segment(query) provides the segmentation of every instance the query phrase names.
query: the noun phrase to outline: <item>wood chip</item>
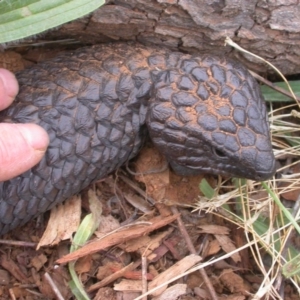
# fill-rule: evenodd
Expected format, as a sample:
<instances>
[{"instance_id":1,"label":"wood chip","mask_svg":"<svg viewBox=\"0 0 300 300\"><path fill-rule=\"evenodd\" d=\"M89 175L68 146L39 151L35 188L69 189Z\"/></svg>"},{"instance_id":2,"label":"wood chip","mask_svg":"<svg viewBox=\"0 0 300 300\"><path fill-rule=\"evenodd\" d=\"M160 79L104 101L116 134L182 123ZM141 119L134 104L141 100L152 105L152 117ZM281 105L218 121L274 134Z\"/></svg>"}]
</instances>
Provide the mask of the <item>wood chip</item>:
<instances>
[{"instance_id":1,"label":"wood chip","mask_svg":"<svg viewBox=\"0 0 300 300\"><path fill-rule=\"evenodd\" d=\"M151 290L157 287L175 277L183 273L189 269L202 260L202 258L201 257L197 255L191 254L176 263L168 269L157 276L154 279L150 284L149 282L149 290ZM167 284L159 289L150 294L156 296L160 295L163 291L167 289Z\"/></svg>"},{"instance_id":2,"label":"wood chip","mask_svg":"<svg viewBox=\"0 0 300 300\"><path fill-rule=\"evenodd\" d=\"M114 290L117 291L123 291L140 292L142 289L142 284L141 280L133 280L123 279L118 283L114 285Z\"/></svg>"},{"instance_id":3,"label":"wood chip","mask_svg":"<svg viewBox=\"0 0 300 300\"><path fill-rule=\"evenodd\" d=\"M29 283L30 281L28 277L24 274L20 268L20 266L16 264L13 260L9 259L8 258L5 254L2 254L0 258L0 265L5 269L13 276L19 281L23 283Z\"/></svg>"},{"instance_id":4,"label":"wood chip","mask_svg":"<svg viewBox=\"0 0 300 300\"><path fill-rule=\"evenodd\" d=\"M224 235L214 235L220 244L223 250L227 253L229 253L236 250L236 248L232 241L228 236ZM241 257L240 257L239 253L235 252L237 253L233 253L231 257L236 263L241 261Z\"/></svg>"},{"instance_id":5,"label":"wood chip","mask_svg":"<svg viewBox=\"0 0 300 300\"><path fill-rule=\"evenodd\" d=\"M216 225L205 224L205 225L198 226L199 230L200 233L215 234L228 235L230 231L230 229L224 226Z\"/></svg>"},{"instance_id":6,"label":"wood chip","mask_svg":"<svg viewBox=\"0 0 300 300\"><path fill-rule=\"evenodd\" d=\"M249 295L250 293L250 286L245 283L244 280L231 269L224 269L220 275L219 277L222 283L229 289L231 293L239 293L245 295Z\"/></svg>"},{"instance_id":7,"label":"wood chip","mask_svg":"<svg viewBox=\"0 0 300 300\"><path fill-rule=\"evenodd\" d=\"M173 222L179 215L172 215L172 216L161 218L163 217L156 217L143 222L136 223L129 227L125 227L121 228L117 231L107 235L100 239L92 241L88 244L77 250L57 260L57 263L66 263L70 261L75 260L88 254L92 254L109 247L123 243L128 240L136 238L149 233L168 224Z\"/></svg>"},{"instance_id":8,"label":"wood chip","mask_svg":"<svg viewBox=\"0 0 300 300\"><path fill-rule=\"evenodd\" d=\"M46 256L47 255L41 254L37 256L34 256L32 260L31 261L32 266L38 271L43 267L48 260Z\"/></svg>"},{"instance_id":9,"label":"wood chip","mask_svg":"<svg viewBox=\"0 0 300 300\"><path fill-rule=\"evenodd\" d=\"M152 300L162 300L177 299L182 295L186 294L187 292L187 285L185 284L175 284L167 289L160 295L156 297L153 297Z\"/></svg>"}]
</instances>

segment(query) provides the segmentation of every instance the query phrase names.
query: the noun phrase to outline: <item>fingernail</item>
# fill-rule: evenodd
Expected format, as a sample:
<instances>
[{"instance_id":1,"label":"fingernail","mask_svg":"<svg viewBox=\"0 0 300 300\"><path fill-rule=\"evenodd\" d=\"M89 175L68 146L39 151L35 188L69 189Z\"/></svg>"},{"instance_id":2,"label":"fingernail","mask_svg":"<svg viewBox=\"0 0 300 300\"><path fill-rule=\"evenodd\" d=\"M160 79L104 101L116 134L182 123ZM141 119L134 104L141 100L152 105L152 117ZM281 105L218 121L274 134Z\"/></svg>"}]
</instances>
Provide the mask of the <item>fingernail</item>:
<instances>
[{"instance_id":1,"label":"fingernail","mask_svg":"<svg viewBox=\"0 0 300 300\"><path fill-rule=\"evenodd\" d=\"M47 148L49 143L49 137L46 131L41 127L35 124L14 124L19 127L18 129L28 144L29 145L34 149L40 151L46 151Z\"/></svg>"},{"instance_id":2,"label":"fingernail","mask_svg":"<svg viewBox=\"0 0 300 300\"><path fill-rule=\"evenodd\" d=\"M15 77L12 73L7 70L3 69L0 68L0 110L2 110L8 107L13 101L18 92L18 83Z\"/></svg>"}]
</instances>

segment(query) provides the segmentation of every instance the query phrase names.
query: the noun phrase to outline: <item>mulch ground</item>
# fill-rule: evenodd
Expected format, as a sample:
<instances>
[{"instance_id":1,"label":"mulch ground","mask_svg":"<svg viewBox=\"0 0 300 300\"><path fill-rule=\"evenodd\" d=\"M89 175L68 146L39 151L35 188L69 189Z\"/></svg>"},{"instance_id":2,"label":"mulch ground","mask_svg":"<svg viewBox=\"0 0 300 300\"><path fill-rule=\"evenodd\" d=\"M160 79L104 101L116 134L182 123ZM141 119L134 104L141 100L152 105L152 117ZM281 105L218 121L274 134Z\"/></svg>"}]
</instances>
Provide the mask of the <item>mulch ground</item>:
<instances>
[{"instance_id":1,"label":"mulch ground","mask_svg":"<svg viewBox=\"0 0 300 300\"><path fill-rule=\"evenodd\" d=\"M219 216L202 212L193 212L190 206L201 199L199 183L203 176L191 177L181 177L174 174L167 168L164 160L153 147L149 146L144 148L141 154L134 164L129 164L128 169L134 169L138 174L130 174L125 170L120 170L115 174L91 186L101 207L100 225L92 239L77 252L69 254L71 240L57 241L55 246L44 246L36 250L47 223L48 213L2 237L6 243L1 245L0 264L0 299L75 299L68 285L70 278L66 261L76 258L76 271L91 299L135 299L144 291L152 289L162 283L178 276L180 278L151 294L147 299L212 299L211 288L219 299L251 299L264 279L257 266L248 248L205 268L205 272L198 270L186 276L180 276L190 268L218 257L246 244L243 231ZM284 299L300 299L287 280L283 285ZM81 194L82 217L89 212L88 189ZM217 182L215 177L205 177L214 186ZM61 216L59 221L69 225L67 217ZM262 254L268 265L268 254Z\"/></svg>"},{"instance_id":2,"label":"mulch ground","mask_svg":"<svg viewBox=\"0 0 300 300\"><path fill-rule=\"evenodd\" d=\"M175 281L151 293L148 299L212 299L212 292L220 299L252 299L252 295L256 293L264 279L248 247L207 267L184 276L181 275L199 263L205 263L212 259L220 257L246 244L244 232L220 216L197 211L193 212L192 206L198 201L203 201L198 187L203 176L191 177L181 177L174 174L166 167L166 161L150 146L146 146L133 165L127 167L137 173L130 172L124 168L100 182L93 184L89 189L95 192L95 198L101 208L99 227L89 242L76 252L69 254L75 222L89 213L89 190L82 191L79 200L68 201L73 216L60 214L50 221L51 237L54 245L50 245L48 233L43 236L49 217L49 212L2 237L0 249L0 299L74 299L68 284L71 279L66 261L76 258L75 268L78 275L91 299L134 299L144 291L154 289L160 284L178 277ZM57 52L50 49L42 53L40 49L29 51L25 60L16 52L4 53L5 57L0 59L6 63L1 65L15 72L37 61L54 56ZM300 298L289 281L283 281L284 283L279 289L286 300ZM272 265L268 254L261 252L266 267ZM213 187L218 183L216 177L204 176ZM44 246L36 250L38 244L42 239ZM63 231L68 231L64 236L72 236L64 240Z\"/></svg>"}]
</instances>

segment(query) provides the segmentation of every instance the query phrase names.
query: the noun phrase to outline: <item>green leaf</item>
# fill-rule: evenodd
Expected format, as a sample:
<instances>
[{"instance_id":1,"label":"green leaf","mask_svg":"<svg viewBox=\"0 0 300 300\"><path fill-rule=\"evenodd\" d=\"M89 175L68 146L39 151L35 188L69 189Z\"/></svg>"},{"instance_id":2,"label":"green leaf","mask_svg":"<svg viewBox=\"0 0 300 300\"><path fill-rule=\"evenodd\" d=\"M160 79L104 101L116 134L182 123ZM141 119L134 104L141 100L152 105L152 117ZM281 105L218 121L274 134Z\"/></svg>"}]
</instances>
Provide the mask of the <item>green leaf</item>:
<instances>
[{"instance_id":1,"label":"green leaf","mask_svg":"<svg viewBox=\"0 0 300 300\"><path fill-rule=\"evenodd\" d=\"M81 17L91 12L104 4L105 0L56 0L52 1L46 0L8 0L6 1L0 2L0 43L3 43L20 39L36 34L40 33L49 29Z\"/></svg>"},{"instance_id":2,"label":"green leaf","mask_svg":"<svg viewBox=\"0 0 300 300\"><path fill-rule=\"evenodd\" d=\"M68 283L71 290L73 294L77 300L90 300L90 298L86 292L85 292L84 288L75 271L75 262L71 262L70 264L69 262L69 270L72 280Z\"/></svg>"},{"instance_id":3,"label":"green leaf","mask_svg":"<svg viewBox=\"0 0 300 300\"><path fill-rule=\"evenodd\" d=\"M86 216L81 223L74 237L72 245L70 249L70 253L74 251L81 247L85 243L86 243L98 227L101 221L102 207L100 203L97 199L95 192L90 189L88 193L91 213ZM70 262L68 265L70 274L72 278L69 283L69 286L73 294L77 300L89 300L89 297L85 291L83 286L75 271L75 262Z\"/></svg>"},{"instance_id":4,"label":"green leaf","mask_svg":"<svg viewBox=\"0 0 300 300\"><path fill-rule=\"evenodd\" d=\"M99 222L95 223L95 219L92 213L84 217L74 237L72 245L70 249L70 253L74 251L81 247L91 236L99 224ZM82 283L76 273L75 269L75 265L76 261L68 264L69 271L71 276L71 279L68 284L73 294L77 300L90 300L90 299L86 292Z\"/></svg>"},{"instance_id":5,"label":"green leaf","mask_svg":"<svg viewBox=\"0 0 300 300\"><path fill-rule=\"evenodd\" d=\"M293 102L294 100L286 96L267 86L263 85L262 87L261 85L261 90L266 101L271 102ZM289 81L289 83L293 91L297 97L300 97L300 81ZM275 82L274 85L279 87L288 91L288 90L287 86L285 82Z\"/></svg>"},{"instance_id":6,"label":"green leaf","mask_svg":"<svg viewBox=\"0 0 300 300\"><path fill-rule=\"evenodd\" d=\"M214 189L211 187L205 178L204 177L201 181L199 186L200 190L206 198L211 199L212 199L215 193Z\"/></svg>"}]
</instances>

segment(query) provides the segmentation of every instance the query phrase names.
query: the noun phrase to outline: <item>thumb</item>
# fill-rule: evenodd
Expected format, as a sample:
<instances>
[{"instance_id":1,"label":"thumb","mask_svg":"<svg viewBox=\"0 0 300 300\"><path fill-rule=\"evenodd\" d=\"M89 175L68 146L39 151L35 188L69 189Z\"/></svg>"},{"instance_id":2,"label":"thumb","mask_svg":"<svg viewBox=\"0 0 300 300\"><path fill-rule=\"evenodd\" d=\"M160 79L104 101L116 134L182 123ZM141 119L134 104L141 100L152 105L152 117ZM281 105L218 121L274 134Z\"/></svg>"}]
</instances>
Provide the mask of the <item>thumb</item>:
<instances>
[{"instance_id":1,"label":"thumb","mask_svg":"<svg viewBox=\"0 0 300 300\"><path fill-rule=\"evenodd\" d=\"M1 97L0 106L0 110L1 110L9 106L13 101L18 92L18 83L15 77L12 73L7 70L0 68L0 93Z\"/></svg>"},{"instance_id":2,"label":"thumb","mask_svg":"<svg viewBox=\"0 0 300 300\"><path fill-rule=\"evenodd\" d=\"M49 138L45 130L41 127L35 124L11 124L1 123L0 128L0 181L4 181L12 178L26 171L38 163L43 156L49 143Z\"/></svg>"}]
</instances>

